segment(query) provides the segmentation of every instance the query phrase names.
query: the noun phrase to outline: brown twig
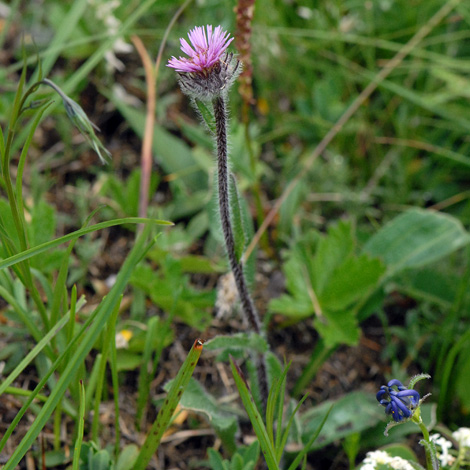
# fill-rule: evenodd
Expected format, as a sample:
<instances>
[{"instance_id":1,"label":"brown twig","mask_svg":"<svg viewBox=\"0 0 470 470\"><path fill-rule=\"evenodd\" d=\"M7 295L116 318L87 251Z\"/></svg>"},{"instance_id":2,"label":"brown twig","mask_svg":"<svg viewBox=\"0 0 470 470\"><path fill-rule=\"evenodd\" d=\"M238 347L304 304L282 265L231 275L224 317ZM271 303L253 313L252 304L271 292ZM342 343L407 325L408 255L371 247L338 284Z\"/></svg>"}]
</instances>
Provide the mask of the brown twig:
<instances>
[{"instance_id":1,"label":"brown twig","mask_svg":"<svg viewBox=\"0 0 470 470\"><path fill-rule=\"evenodd\" d=\"M170 31L179 17L192 0L186 0L182 6L178 9L168 25L166 29L159 48L155 65L152 64L152 61L143 43L140 38L134 35L131 39L142 61L144 68L147 91L146 108L146 117L144 134L141 152L141 179L139 199L139 217L146 217L147 215L152 161L153 132L155 123L156 95L156 90L160 66L164 48Z\"/></svg>"},{"instance_id":2,"label":"brown twig","mask_svg":"<svg viewBox=\"0 0 470 470\"><path fill-rule=\"evenodd\" d=\"M155 70L150 57L143 43L139 37L134 35L131 39L142 61L144 67L146 84L147 90L145 127L141 152L141 180L139 198L139 217L146 217L147 213L149 192L152 161L153 132L155 121L156 95L156 87Z\"/></svg>"}]
</instances>

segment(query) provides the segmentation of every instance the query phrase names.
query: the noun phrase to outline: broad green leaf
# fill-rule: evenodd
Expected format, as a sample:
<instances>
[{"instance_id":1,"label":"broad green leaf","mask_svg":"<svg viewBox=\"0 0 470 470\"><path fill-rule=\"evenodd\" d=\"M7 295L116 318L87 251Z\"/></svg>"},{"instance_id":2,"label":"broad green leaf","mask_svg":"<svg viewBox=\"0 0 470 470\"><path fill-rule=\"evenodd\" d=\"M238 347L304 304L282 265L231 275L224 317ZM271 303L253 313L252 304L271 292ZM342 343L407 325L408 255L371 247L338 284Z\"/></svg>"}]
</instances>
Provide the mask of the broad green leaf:
<instances>
[{"instance_id":1,"label":"broad green leaf","mask_svg":"<svg viewBox=\"0 0 470 470\"><path fill-rule=\"evenodd\" d=\"M220 453L214 449L208 449L209 461L211 470L254 470L258 461L260 451L259 444L256 440L248 447L238 447L237 451L232 456L231 460L224 459Z\"/></svg>"},{"instance_id":2,"label":"broad green leaf","mask_svg":"<svg viewBox=\"0 0 470 470\"><path fill-rule=\"evenodd\" d=\"M314 325L320 335L324 339L326 348L331 348L342 344L355 345L359 342L360 332L354 310L345 310L343 311L335 311L331 312L325 311L323 317L316 317L314 320Z\"/></svg>"},{"instance_id":3,"label":"broad green leaf","mask_svg":"<svg viewBox=\"0 0 470 470\"><path fill-rule=\"evenodd\" d=\"M334 404L334 406L316 442L313 444L312 449L317 449L323 447L352 433L356 433L372 427L384 420L385 415L383 409L377 405L377 400L373 394L366 394L362 392L353 392L337 400L330 400L310 409L301 416L302 441L305 443L310 439L311 434L315 431L325 415L328 409Z\"/></svg>"},{"instance_id":4,"label":"broad green leaf","mask_svg":"<svg viewBox=\"0 0 470 470\"><path fill-rule=\"evenodd\" d=\"M117 372L125 371L129 371L137 369L142 363L142 354L129 351L125 349L117 349Z\"/></svg>"},{"instance_id":5,"label":"broad green leaf","mask_svg":"<svg viewBox=\"0 0 470 470\"><path fill-rule=\"evenodd\" d=\"M246 464L243 470L249 470L253 468L254 469L259 457L260 451L259 444L257 441L253 441L253 442L249 447L245 448L239 448L237 452L242 455L243 459Z\"/></svg>"},{"instance_id":6,"label":"broad green leaf","mask_svg":"<svg viewBox=\"0 0 470 470\"><path fill-rule=\"evenodd\" d=\"M411 461L418 462L418 459L414 451L408 446L404 444L400 444L396 443L397 444L391 444L383 447L380 449L386 451L389 455L394 456L400 457L407 460Z\"/></svg>"},{"instance_id":7,"label":"broad green leaf","mask_svg":"<svg viewBox=\"0 0 470 470\"><path fill-rule=\"evenodd\" d=\"M56 225L56 216L54 208L46 203L44 200L40 200L32 209L31 220L28 230L30 245L35 246L45 243L53 239L55 235ZM59 249L43 254L39 257L36 257L31 260L31 266L39 269L43 272L47 272L52 268L57 269L60 265L64 253L64 249Z\"/></svg>"},{"instance_id":8,"label":"broad green leaf","mask_svg":"<svg viewBox=\"0 0 470 470\"><path fill-rule=\"evenodd\" d=\"M211 260L203 256L195 255L188 255L180 258L179 260L181 263L182 271L186 273L192 273L213 274L221 271L219 267L218 269Z\"/></svg>"},{"instance_id":9,"label":"broad green leaf","mask_svg":"<svg viewBox=\"0 0 470 470\"><path fill-rule=\"evenodd\" d=\"M183 273L181 263L178 261L168 256L160 260L160 269L156 270L147 265L140 265L136 270L130 282L134 285L138 287L148 294L154 303L166 311L174 311L176 315L188 324L201 330L205 328L210 320L210 315L209 311L212 310L215 300L215 291L213 290L206 292L194 288L190 285L188 276Z\"/></svg>"},{"instance_id":10,"label":"broad green leaf","mask_svg":"<svg viewBox=\"0 0 470 470\"><path fill-rule=\"evenodd\" d=\"M314 280L314 285L319 297L328 283L334 271L339 271L339 267L344 261L348 257L353 253L354 245L354 239L352 231L352 223L344 221L341 221L329 227L327 235L319 238L318 245L314 256L311 261L312 265L312 276Z\"/></svg>"},{"instance_id":11,"label":"broad green leaf","mask_svg":"<svg viewBox=\"0 0 470 470\"><path fill-rule=\"evenodd\" d=\"M160 125L155 125L154 130L153 151L166 174L172 174L176 177L172 181L178 180L183 182L185 186L193 192L199 190L207 191L208 180L207 176L196 163L192 155L191 149L180 139L174 136ZM119 111L137 134L142 138L145 127L145 111L135 109L127 105L114 96L109 96Z\"/></svg>"},{"instance_id":12,"label":"broad green leaf","mask_svg":"<svg viewBox=\"0 0 470 470\"><path fill-rule=\"evenodd\" d=\"M461 279L452 273L439 271L439 270L426 267L415 270L409 270L399 274L393 281L398 290L416 299L422 299L442 306L447 309L450 309L455 299L457 288Z\"/></svg>"},{"instance_id":13,"label":"broad green leaf","mask_svg":"<svg viewBox=\"0 0 470 470\"><path fill-rule=\"evenodd\" d=\"M112 470L112 464L110 456L107 450L100 450L93 454L88 460L88 470ZM91 448L88 452L92 452Z\"/></svg>"},{"instance_id":14,"label":"broad green leaf","mask_svg":"<svg viewBox=\"0 0 470 470\"><path fill-rule=\"evenodd\" d=\"M301 298L283 294L283 295L270 301L269 306L269 310L274 313L279 313L286 316L300 319L308 317L314 313L312 301L307 295L301 297Z\"/></svg>"},{"instance_id":15,"label":"broad green leaf","mask_svg":"<svg viewBox=\"0 0 470 470\"><path fill-rule=\"evenodd\" d=\"M189 409L202 414L207 418L214 429L222 440L224 444L230 452L234 452L236 448L235 436L239 430L236 415L227 413L207 391L202 387L203 386L192 377L180 401L180 406L184 408ZM165 390L169 390L172 385L173 381L171 381L164 386Z\"/></svg>"},{"instance_id":16,"label":"broad green leaf","mask_svg":"<svg viewBox=\"0 0 470 470\"><path fill-rule=\"evenodd\" d=\"M208 448L208 452L210 467L213 470L230 470L230 466L228 461L223 459L219 452L212 448Z\"/></svg>"},{"instance_id":17,"label":"broad green leaf","mask_svg":"<svg viewBox=\"0 0 470 470\"><path fill-rule=\"evenodd\" d=\"M421 267L436 261L469 243L470 236L465 230L460 221L449 215L431 211L414 208L400 215L388 223L374 235L370 238L364 247L364 251L370 255L380 257L387 266L387 275L391 275L406 269Z\"/></svg>"},{"instance_id":18,"label":"broad green leaf","mask_svg":"<svg viewBox=\"0 0 470 470\"><path fill-rule=\"evenodd\" d=\"M368 255L364 255L357 257L349 257L343 261L331 275L329 281L318 295L321 306L326 310L340 310L349 307L353 302L357 301L373 289L377 284L381 276L385 272L385 268L379 259L371 259Z\"/></svg>"},{"instance_id":19,"label":"broad green leaf","mask_svg":"<svg viewBox=\"0 0 470 470\"><path fill-rule=\"evenodd\" d=\"M358 256L354 255L354 238L351 222L341 222L330 227L326 236L312 231L304 236L287 255L283 268L286 279L286 286L289 293L272 300L268 310L298 319L316 315L315 326L324 338L327 345L331 347L338 344L356 344L359 336L356 314L356 306L376 288L385 268L379 259L364 255Z\"/></svg>"},{"instance_id":20,"label":"broad green leaf","mask_svg":"<svg viewBox=\"0 0 470 470\"><path fill-rule=\"evenodd\" d=\"M208 350L221 350L220 354L218 355L217 360L224 361L228 360L229 355L236 357L241 357L245 356L247 352L252 352L265 353L268 349L266 339L254 333L236 333L238 334L223 336L217 336L206 342L205 347Z\"/></svg>"},{"instance_id":21,"label":"broad green leaf","mask_svg":"<svg viewBox=\"0 0 470 470\"><path fill-rule=\"evenodd\" d=\"M293 296L303 303L310 306L310 309L313 309L311 298L309 295L309 291L311 284L308 271L306 264L308 261L300 251L300 246L298 250L289 253L287 260L283 265L283 269L286 279L286 288Z\"/></svg>"},{"instance_id":22,"label":"broad green leaf","mask_svg":"<svg viewBox=\"0 0 470 470\"><path fill-rule=\"evenodd\" d=\"M133 470L135 461L137 458L139 452L139 448L134 444L130 444L125 447L121 451L117 460L115 470Z\"/></svg>"}]
</instances>

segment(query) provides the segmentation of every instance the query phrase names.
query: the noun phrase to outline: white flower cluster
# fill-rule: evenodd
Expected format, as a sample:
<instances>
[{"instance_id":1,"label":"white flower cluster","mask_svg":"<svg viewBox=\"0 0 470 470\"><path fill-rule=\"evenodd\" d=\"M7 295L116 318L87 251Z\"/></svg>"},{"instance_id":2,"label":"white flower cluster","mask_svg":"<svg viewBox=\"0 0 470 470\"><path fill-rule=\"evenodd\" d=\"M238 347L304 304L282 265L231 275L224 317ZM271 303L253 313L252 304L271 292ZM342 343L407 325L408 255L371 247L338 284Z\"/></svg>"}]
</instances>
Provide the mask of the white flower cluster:
<instances>
[{"instance_id":1,"label":"white flower cluster","mask_svg":"<svg viewBox=\"0 0 470 470\"><path fill-rule=\"evenodd\" d=\"M470 449L470 428L467 428L463 427L452 433L453 438L458 442L461 447L466 447Z\"/></svg>"},{"instance_id":2,"label":"white flower cluster","mask_svg":"<svg viewBox=\"0 0 470 470\"><path fill-rule=\"evenodd\" d=\"M390 456L387 452L378 450L376 451L368 452L366 457L364 460L360 470L375 470L379 469L381 465L386 465L388 469L399 470L414 470L410 463L406 460L400 457L394 457Z\"/></svg>"},{"instance_id":3,"label":"white flower cluster","mask_svg":"<svg viewBox=\"0 0 470 470\"><path fill-rule=\"evenodd\" d=\"M437 456L440 461L442 466L445 467L453 464L455 457L448 452L452 447L452 442L447 440L439 434L436 433L431 436L431 440L436 444L437 450ZM440 452L439 450L440 447Z\"/></svg>"},{"instance_id":4,"label":"white flower cluster","mask_svg":"<svg viewBox=\"0 0 470 470\"><path fill-rule=\"evenodd\" d=\"M451 442L438 434L435 434L430 437L435 443L437 447L438 459L440 460L442 467L449 467L455 462L456 458L455 456L450 454L449 451L452 447L452 442ZM452 433L452 437L458 442L460 449L466 448L470 450L470 428L460 428Z\"/></svg>"},{"instance_id":5,"label":"white flower cluster","mask_svg":"<svg viewBox=\"0 0 470 470\"><path fill-rule=\"evenodd\" d=\"M388 469L399 470L413 470L412 465L406 460L400 457L393 457L384 451L378 450L376 451L368 452L359 470L379 470L384 467ZM436 433L431 436L431 438L435 444L437 449L437 456L443 468L448 468L455 462L456 457L449 452L453 443ZM460 428L452 433L452 437L458 442L461 449L464 448L470 450L470 428Z\"/></svg>"},{"instance_id":6,"label":"white flower cluster","mask_svg":"<svg viewBox=\"0 0 470 470\"><path fill-rule=\"evenodd\" d=\"M88 0L88 4L95 9L96 17L98 19L106 26L108 35L112 36L118 33L121 22L114 15L114 10L120 6L121 2L120 0ZM115 53L129 53L133 50L132 46L118 37L115 41L111 50L106 51L105 56L108 66L111 70L114 69L121 71L125 68L124 64L116 57Z\"/></svg>"}]
</instances>

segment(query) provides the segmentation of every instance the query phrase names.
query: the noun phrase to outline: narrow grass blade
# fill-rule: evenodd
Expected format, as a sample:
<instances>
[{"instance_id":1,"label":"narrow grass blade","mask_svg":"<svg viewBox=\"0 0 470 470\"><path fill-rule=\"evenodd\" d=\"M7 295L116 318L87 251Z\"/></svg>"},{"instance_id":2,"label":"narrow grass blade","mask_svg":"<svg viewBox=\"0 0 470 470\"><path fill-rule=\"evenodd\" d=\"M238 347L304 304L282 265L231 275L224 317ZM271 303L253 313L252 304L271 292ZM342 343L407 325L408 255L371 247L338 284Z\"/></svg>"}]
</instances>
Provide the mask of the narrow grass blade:
<instances>
[{"instance_id":1,"label":"narrow grass blade","mask_svg":"<svg viewBox=\"0 0 470 470\"><path fill-rule=\"evenodd\" d=\"M280 428L277 436L281 436L280 441L276 443L276 449L278 460L279 462L281 458L286 445L290 430L294 421L295 416L303 403L309 395L304 395L295 408L291 415L284 431L282 433Z\"/></svg>"},{"instance_id":2,"label":"narrow grass blade","mask_svg":"<svg viewBox=\"0 0 470 470\"><path fill-rule=\"evenodd\" d=\"M59 316L59 310L66 292L63 287L66 283L70 258L73 249L77 240L77 239L72 240L64 254L61 262L58 275L55 283L53 297L52 295L53 300L50 307L50 317L52 323L56 323ZM102 207L102 205L91 212L83 224L82 228L84 228L88 225L92 218Z\"/></svg>"},{"instance_id":3,"label":"narrow grass blade","mask_svg":"<svg viewBox=\"0 0 470 470\"><path fill-rule=\"evenodd\" d=\"M259 441L261 449L267 463L269 470L279 470L274 449L270 441L265 425L245 380L243 374L232 358L230 358L232 372L235 382L243 403Z\"/></svg>"},{"instance_id":4,"label":"narrow grass blade","mask_svg":"<svg viewBox=\"0 0 470 470\"><path fill-rule=\"evenodd\" d=\"M99 223L79 230L29 249L0 261L0 269L8 267L30 258L69 241L84 235L101 229L123 224L153 224L169 226L173 225L172 222L160 220L134 217L127 218L115 219L108 221Z\"/></svg>"},{"instance_id":5,"label":"narrow grass blade","mask_svg":"<svg viewBox=\"0 0 470 470\"><path fill-rule=\"evenodd\" d=\"M18 365L4 380L0 385L0 397L20 374L31 362L42 350L59 331L64 327L68 320L68 316L64 316L35 346Z\"/></svg>"},{"instance_id":6,"label":"narrow grass blade","mask_svg":"<svg viewBox=\"0 0 470 470\"><path fill-rule=\"evenodd\" d=\"M70 3L71 7L67 14L60 23L60 26L55 33L50 43L46 52L45 51L42 67L44 75L48 75L53 66L63 49L67 44L68 39L72 36L77 25L89 6L89 2L86 0L78 0Z\"/></svg>"},{"instance_id":7,"label":"narrow grass blade","mask_svg":"<svg viewBox=\"0 0 470 470\"><path fill-rule=\"evenodd\" d=\"M6 393L11 395L18 396L29 397L31 396L33 392L31 391L16 387L6 387L5 390ZM39 394L38 393L35 397L36 400L43 402L47 401L47 396Z\"/></svg>"},{"instance_id":8,"label":"narrow grass blade","mask_svg":"<svg viewBox=\"0 0 470 470\"><path fill-rule=\"evenodd\" d=\"M37 112L29 133L28 134L20 156L17 169L16 182L16 194L19 213L23 218L23 224L26 225L24 221L24 213L23 190L23 173L29 148L36 130L46 109L50 106L51 101L43 106Z\"/></svg>"},{"instance_id":9,"label":"narrow grass blade","mask_svg":"<svg viewBox=\"0 0 470 470\"><path fill-rule=\"evenodd\" d=\"M268 395L266 410L266 424L267 432L273 447L277 450L276 455L278 452L278 445L282 428L282 415L284 398L285 382L287 374L290 364L284 368L282 375L274 380ZM274 433L276 409L277 404L277 427L278 431L276 434L276 439L274 439ZM277 461L280 461L279 455L277 455Z\"/></svg>"},{"instance_id":10,"label":"narrow grass blade","mask_svg":"<svg viewBox=\"0 0 470 470\"><path fill-rule=\"evenodd\" d=\"M36 325L34 321L31 319L31 315L29 315L17 300L14 295L9 292L2 286L0 286L0 297L4 299L14 310L18 316L21 322L27 329L36 342L39 344L43 338L43 334ZM50 346L46 342L45 347L45 352L50 359L54 361L55 356Z\"/></svg>"},{"instance_id":11,"label":"narrow grass blade","mask_svg":"<svg viewBox=\"0 0 470 470\"><path fill-rule=\"evenodd\" d=\"M110 363L112 383L114 403L115 421L115 445L114 449L116 462L118 460L120 449L120 427L119 418L120 414L119 403L119 387L117 367L117 351L115 338L116 336L116 323L113 323L111 327L111 337L114 339L111 343Z\"/></svg>"},{"instance_id":12,"label":"narrow grass blade","mask_svg":"<svg viewBox=\"0 0 470 470\"><path fill-rule=\"evenodd\" d=\"M82 379L79 383L80 398L78 428L77 437L75 443L74 451L73 456L73 470L79 470L80 455L84 432L85 412L85 390Z\"/></svg>"},{"instance_id":13,"label":"narrow grass blade","mask_svg":"<svg viewBox=\"0 0 470 470\"><path fill-rule=\"evenodd\" d=\"M112 315L107 325L107 327L103 342L101 354L101 362L98 371L96 389L94 396L94 413L92 425L92 440L97 443L98 441L99 415L100 417L99 409L101 402L105 379L106 372L106 368L110 346L113 341L115 342L115 336L112 336L112 332L115 331L115 326L118 314L119 314L119 309L122 299L121 295L121 301L116 305Z\"/></svg>"},{"instance_id":14,"label":"narrow grass blade","mask_svg":"<svg viewBox=\"0 0 470 470\"><path fill-rule=\"evenodd\" d=\"M50 395L47 401L21 441L16 447L8 462L4 466L3 470L12 470L16 467L38 436L66 391L72 380L76 375L76 371L90 351L111 315L123 292L136 265L153 245L146 242L151 228L147 226L142 234L137 240L134 247L126 259L116 279L114 286L102 302L95 313L90 318L90 322L86 322L77 337L83 335L75 353L69 360L68 364ZM68 351L68 348L49 369L50 374L56 369L60 362ZM0 450L5 444L6 440L13 430L11 425L0 443ZM39 393L45 382L44 377L35 389L35 393ZM18 414L24 413L25 409L23 407ZM17 423L16 417L13 422Z\"/></svg>"},{"instance_id":15,"label":"narrow grass blade","mask_svg":"<svg viewBox=\"0 0 470 470\"><path fill-rule=\"evenodd\" d=\"M203 341L197 338L185 361L179 371L172 385L164 404L158 414L157 418L152 427L141 450L134 466L134 470L145 470L152 456L158 448L162 437L169 424L184 391L188 384L203 348Z\"/></svg>"},{"instance_id":16,"label":"narrow grass blade","mask_svg":"<svg viewBox=\"0 0 470 470\"><path fill-rule=\"evenodd\" d=\"M153 343L154 345L154 338L158 337L158 330L161 326L159 317L152 317L148 323L148 327L146 336L141 368L140 369L138 384L138 393L136 417L136 422L139 429L141 425L141 421L145 407L149 394L149 389L152 354L154 350Z\"/></svg>"},{"instance_id":17,"label":"narrow grass blade","mask_svg":"<svg viewBox=\"0 0 470 470\"><path fill-rule=\"evenodd\" d=\"M92 399L94 396L98 381L98 376L103 360L102 354L98 353L94 361L89 378L87 382L87 388L86 392L85 401L86 410L91 410L92 406Z\"/></svg>"},{"instance_id":18,"label":"narrow grass blade","mask_svg":"<svg viewBox=\"0 0 470 470\"><path fill-rule=\"evenodd\" d=\"M301 461L307 454L314 442L317 438L321 431L334 405L331 406L317 429L303 449L297 456L287 470L295 470Z\"/></svg>"}]
</instances>

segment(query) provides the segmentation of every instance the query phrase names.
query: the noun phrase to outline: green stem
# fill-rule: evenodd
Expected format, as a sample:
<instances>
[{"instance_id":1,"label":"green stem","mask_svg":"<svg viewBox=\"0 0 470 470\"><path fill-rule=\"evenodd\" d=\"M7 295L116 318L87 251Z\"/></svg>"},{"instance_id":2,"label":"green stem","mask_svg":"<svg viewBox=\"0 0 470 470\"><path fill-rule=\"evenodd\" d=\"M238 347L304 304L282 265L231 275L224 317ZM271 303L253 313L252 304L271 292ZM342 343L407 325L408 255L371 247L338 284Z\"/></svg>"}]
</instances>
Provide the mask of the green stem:
<instances>
[{"instance_id":1,"label":"green stem","mask_svg":"<svg viewBox=\"0 0 470 470\"><path fill-rule=\"evenodd\" d=\"M432 462L433 460L430 449L431 447L430 436L428 431L421 418L419 418L419 422L417 423L420 428L423 435L425 441L429 443L429 446L425 446L426 464L428 470L433 470L433 466Z\"/></svg>"},{"instance_id":2,"label":"green stem","mask_svg":"<svg viewBox=\"0 0 470 470\"><path fill-rule=\"evenodd\" d=\"M14 188L12 182L10 171L10 167L11 149L16 128L19 122L19 118L24 110L24 106L27 99L38 87L40 83L35 83L25 92L20 101L18 106L14 107L15 112L11 119L8 132L2 162L2 175L11 211L21 250L25 252L28 248L28 244L23 215L19 211ZM25 286L31 291L33 300L37 307L44 326L48 332L50 325L45 306L33 281L28 260L21 264L23 273Z\"/></svg>"}]
</instances>

